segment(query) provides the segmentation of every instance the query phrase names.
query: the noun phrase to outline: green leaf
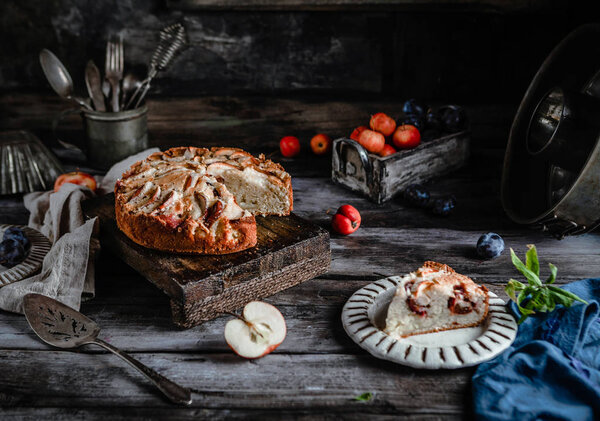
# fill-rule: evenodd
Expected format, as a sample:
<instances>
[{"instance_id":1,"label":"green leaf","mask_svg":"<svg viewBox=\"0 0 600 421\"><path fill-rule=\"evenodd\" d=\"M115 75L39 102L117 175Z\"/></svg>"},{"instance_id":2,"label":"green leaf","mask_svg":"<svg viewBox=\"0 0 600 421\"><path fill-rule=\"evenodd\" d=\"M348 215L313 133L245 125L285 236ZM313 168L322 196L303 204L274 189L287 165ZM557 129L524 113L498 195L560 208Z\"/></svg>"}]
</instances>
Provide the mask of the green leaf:
<instances>
[{"instance_id":1,"label":"green leaf","mask_svg":"<svg viewBox=\"0 0 600 421\"><path fill-rule=\"evenodd\" d=\"M518 297L516 301L517 305L521 306L520 305L535 289L536 288L528 284L521 292Z\"/></svg>"},{"instance_id":2,"label":"green leaf","mask_svg":"<svg viewBox=\"0 0 600 421\"><path fill-rule=\"evenodd\" d=\"M373 397L373 393L369 392L367 392L352 398L356 401L370 401Z\"/></svg>"},{"instance_id":3,"label":"green leaf","mask_svg":"<svg viewBox=\"0 0 600 421\"><path fill-rule=\"evenodd\" d=\"M537 311L542 312L546 312L545 308L546 308L543 298L543 293L541 289L538 289L533 293L530 302L527 304L531 303L531 307L536 309Z\"/></svg>"},{"instance_id":4,"label":"green leaf","mask_svg":"<svg viewBox=\"0 0 600 421\"><path fill-rule=\"evenodd\" d=\"M565 307L569 307L572 305L573 301L572 299L561 294L558 294L553 291L549 290L550 294L552 294L552 299L554 300L555 304L559 304L565 306Z\"/></svg>"},{"instance_id":5,"label":"green leaf","mask_svg":"<svg viewBox=\"0 0 600 421\"><path fill-rule=\"evenodd\" d=\"M506 292L509 296L516 304L522 317L518 320L519 325L531 315L537 312L549 312L554 311L557 305L562 305L569 308L576 300L586 304L588 303L576 295L570 292L552 285L555 281L557 276L557 267L550 263L550 275L544 284L539 280L539 262L536 247L533 245L528 245L528 250L526 253L526 265L519 259L512 248L510 249L512 264L529 280L527 285L513 279L509 280L505 288Z\"/></svg>"},{"instance_id":6,"label":"green leaf","mask_svg":"<svg viewBox=\"0 0 600 421\"><path fill-rule=\"evenodd\" d=\"M541 289L542 293L542 297L544 304L545 308L546 309L542 311L546 311L550 312L554 310L555 306L555 302L553 298L553 293L549 290L547 288L543 288Z\"/></svg>"},{"instance_id":7,"label":"green leaf","mask_svg":"<svg viewBox=\"0 0 600 421\"><path fill-rule=\"evenodd\" d=\"M522 291L525 287L525 285L520 282L513 279L512 280L511 278L505 287L505 291L510 298L514 301L516 302L517 301L516 292L518 291Z\"/></svg>"},{"instance_id":8,"label":"green leaf","mask_svg":"<svg viewBox=\"0 0 600 421\"><path fill-rule=\"evenodd\" d=\"M537 250L535 245L528 245L528 250L526 253L526 266L528 269L539 277L540 270L538 257Z\"/></svg>"},{"instance_id":9,"label":"green leaf","mask_svg":"<svg viewBox=\"0 0 600 421\"><path fill-rule=\"evenodd\" d=\"M534 313L536 312L531 309L532 303L532 301L529 301L524 308L520 308L521 314L522 314L518 322L518 324L520 324L525 320L532 314L536 314Z\"/></svg>"},{"instance_id":10,"label":"green leaf","mask_svg":"<svg viewBox=\"0 0 600 421\"><path fill-rule=\"evenodd\" d=\"M524 307L520 304L531 294L529 293L535 289L531 286L527 286L519 295L516 302L517 306L519 310L522 315L528 315L536 313L531 308L531 302L528 302Z\"/></svg>"},{"instance_id":11,"label":"green leaf","mask_svg":"<svg viewBox=\"0 0 600 421\"><path fill-rule=\"evenodd\" d=\"M548 279L547 278L546 284L551 284L555 282L557 274L557 267L551 263L549 263L551 274Z\"/></svg>"},{"instance_id":12,"label":"green leaf","mask_svg":"<svg viewBox=\"0 0 600 421\"><path fill-rule=\"evenodd\" d=\"M511 247L511 259L513 264L529 281L530 285L534 285L538 286L543 285L539 279L538 275L537 275L529 269L523 263L516 255L513 249Z\"/></svg>"},{"instance_id":13,"label":"green leaf","mask_svg":"<svg viewBox=\"0 0 600 421\"><path fill-rule=\"evenodd\" d=\"M572 293L561 288L556 287L551 285L550 285L546 287L557 294L562 295L571 299L577 301L581 302L585 304L588 304L588 302L582 299L576 295Z\"/></svg>"}]
</instances>

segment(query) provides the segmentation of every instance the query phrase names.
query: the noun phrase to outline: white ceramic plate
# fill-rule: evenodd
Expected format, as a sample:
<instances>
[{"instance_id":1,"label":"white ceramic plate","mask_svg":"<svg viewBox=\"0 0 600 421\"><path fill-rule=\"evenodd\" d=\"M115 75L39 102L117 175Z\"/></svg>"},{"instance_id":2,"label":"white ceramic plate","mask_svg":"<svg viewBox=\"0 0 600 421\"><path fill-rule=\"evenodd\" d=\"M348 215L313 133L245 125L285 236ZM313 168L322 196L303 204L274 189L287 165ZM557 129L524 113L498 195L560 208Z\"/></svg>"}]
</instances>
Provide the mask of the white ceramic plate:
<instances>
[{"instance_id":1,"label":"white ceramic plate","mask_svg":"<svg viewBox=\"0 0 600 421\"><path fill-rule=\"evenodd\" d=\"M25 260L11 268L4 270L0 269L0 287L22 280L32 275L41 268L44 258L50 249L52 245L45 236L36 230L26 226L0 224L0 240L1 240L5 230L11 227L15 226L23 230L31 243L31 247Z\"/></svg>"},{"instance_id":2,"label":"white ceramic plate","mask_svg":"<svg viewBox=\"0 0 600 421\"><path fill-rule=\"evenodd\" d=\"M510 346L516 337L517 325L513 317L506 311L505 302L489 291L489 312L486 321L480 326L412 336L399 339L393 338L383 331L388 307L395 293L400 277L395 276L382 279L368 285L355 292L346 303L342 312L342 323L347 334L360 346L376 357L416 368L435 369L452 369L471 366L490 360Z\"/></svg>"}]
</instances>

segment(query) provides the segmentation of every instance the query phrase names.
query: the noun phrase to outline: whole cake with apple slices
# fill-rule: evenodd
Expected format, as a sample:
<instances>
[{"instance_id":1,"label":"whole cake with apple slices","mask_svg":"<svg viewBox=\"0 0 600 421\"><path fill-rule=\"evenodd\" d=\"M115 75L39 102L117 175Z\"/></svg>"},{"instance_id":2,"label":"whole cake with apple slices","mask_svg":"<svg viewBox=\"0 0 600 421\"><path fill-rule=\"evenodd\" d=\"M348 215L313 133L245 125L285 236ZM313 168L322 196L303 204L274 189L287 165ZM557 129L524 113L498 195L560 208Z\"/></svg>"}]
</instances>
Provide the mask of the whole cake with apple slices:
<instances>
[{"instance_id":1,"label":"whole cake with apple slices","mask_svg":"<svg viewBox=\"0 0 600 421\"><path fill-rule=\"evenodd\" d=\"M115 185L115 213L118 227L133 241L146 247L177 253L196 254L223 254L240 251L255 246L257 239L257 229L254 215L288 215L294 207L290 176L280 165L268 160L262 154L258 158L237 148L214 148L176 147L163 152L157 152L131 166Z\"/></svg>"},{"instance_id":2,"label":"whole cake with apple slices","mask_svg":"<svg viewBox=\"0 0 600 421\"><path fill-rule=\"evenodd\" d=\"M489 299L487 290L484 286L476 284L468 277L457 273L447 265L428 261L420 269L401 278L393 299L388 309L385 331L390 335L399 338L414 335L442 331L479 325L486 319L489 308Z\"/></svg>"}]
</instances>

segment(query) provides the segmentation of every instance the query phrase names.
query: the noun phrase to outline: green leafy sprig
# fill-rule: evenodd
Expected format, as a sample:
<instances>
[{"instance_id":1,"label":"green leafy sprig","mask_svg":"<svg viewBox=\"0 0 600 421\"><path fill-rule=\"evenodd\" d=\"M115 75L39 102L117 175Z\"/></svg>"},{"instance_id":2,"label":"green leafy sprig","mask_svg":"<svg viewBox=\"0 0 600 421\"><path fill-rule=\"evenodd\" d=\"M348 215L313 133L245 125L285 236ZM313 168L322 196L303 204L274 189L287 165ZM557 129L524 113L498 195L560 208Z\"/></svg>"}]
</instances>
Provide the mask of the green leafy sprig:
<instances>
[{"instance_id":1,"label":"green leafy sprig","mask_svg":"<svg viewBox=\"0 0 600 421\"><path fill-rule=\"evenodd\" d=\"M550 312L554 310L556 306L560 304L566 307L570 307L574 301L579 301L586 304L588 303L576 295L568 291L552 285L556 281L557 267L550 263L550 275L544 284L539 277L540 269L537 251L535 245L528 245L528 250L526 253L526 262L524 263L519 259L512 248L510 249L512 264L527 278L527 284L522 283L514 279L510 279L505 288L506 294L516 303L521 315L518 324L520 324L531 315L537 312ZM522 305L527 298L529 298L526 303Z\"/></svg>"},{"instance_id":2,"label":"green leafy sprig","mask_svg":"<svg viewBox=\"0 0 600 421\"><path fill-rule=\"evenodd\" d=\"M373 393L369 392L365 392L367 393L364 393L354 397L353 400L358 401L364 401L362 402L370 401L373 397Z\"/></svg>"}]
</instances>

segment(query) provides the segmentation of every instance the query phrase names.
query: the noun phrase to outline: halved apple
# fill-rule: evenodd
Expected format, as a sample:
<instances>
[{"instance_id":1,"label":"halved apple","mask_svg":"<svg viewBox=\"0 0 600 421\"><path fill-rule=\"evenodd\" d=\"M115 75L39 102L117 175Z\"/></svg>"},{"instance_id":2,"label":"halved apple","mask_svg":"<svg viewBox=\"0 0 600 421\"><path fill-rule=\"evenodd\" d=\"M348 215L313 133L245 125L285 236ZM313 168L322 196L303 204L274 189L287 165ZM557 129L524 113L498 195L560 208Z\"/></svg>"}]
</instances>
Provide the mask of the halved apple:
<instances>
[{"instance_id":1,"label":"halved apple","mask_svg":"<svg viewBox=\"0 0 600 421\"><path fill-rule=\"evenodd\" d=\"M227 322L224 333L226 342L232 349L237 354L242 357L250 359L259 358L269 353L282 343L286 335L286 326L284 318L277 308L265 302L253 301L245 306L241 316Z\"/></svg>"}]
</instances>

